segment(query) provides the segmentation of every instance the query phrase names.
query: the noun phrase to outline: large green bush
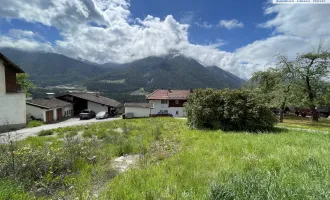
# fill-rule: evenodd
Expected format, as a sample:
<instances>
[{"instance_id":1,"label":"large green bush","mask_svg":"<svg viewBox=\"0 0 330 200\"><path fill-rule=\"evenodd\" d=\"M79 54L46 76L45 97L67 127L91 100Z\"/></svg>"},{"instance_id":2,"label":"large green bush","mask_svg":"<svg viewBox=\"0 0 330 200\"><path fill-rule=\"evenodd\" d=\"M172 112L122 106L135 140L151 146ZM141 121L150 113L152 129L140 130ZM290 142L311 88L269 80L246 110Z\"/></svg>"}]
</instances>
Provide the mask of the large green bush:
<instances>
[{"instance_id":1,"label":"large green bush","mask_svg":"<svg viewBox=\"0 0 330 200\"><path fill-rule=\"evenodd\" d=\"M220 129L226 131L261 131L272 128L277 121L276 116L271 111L271 110L264 105L257 95L245 90L219 90L209 89L203 90L199 89L190 95L189 99L185 106L185 110L188 118L188 125L193 128L203 128Z\"/></svg>"}]
</instances>

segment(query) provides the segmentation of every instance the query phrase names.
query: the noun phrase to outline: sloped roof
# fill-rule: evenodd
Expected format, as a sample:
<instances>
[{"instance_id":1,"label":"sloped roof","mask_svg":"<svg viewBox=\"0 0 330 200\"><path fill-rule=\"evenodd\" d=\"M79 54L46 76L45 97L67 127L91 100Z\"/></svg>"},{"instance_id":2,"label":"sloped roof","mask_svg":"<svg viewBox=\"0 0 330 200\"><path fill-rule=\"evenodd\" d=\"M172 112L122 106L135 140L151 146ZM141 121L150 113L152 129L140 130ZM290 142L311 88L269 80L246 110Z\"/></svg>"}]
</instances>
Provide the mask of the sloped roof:
<instances>
[{"instance_id":1,"label":"sloped roof","mask_svg":"<svg viewBox=\"0 0 330 200\"><path fill-rule=\"evenodd\" d=\"M127 107L133 107L148 108L153 108L153 104L151 103L125 103L124 106Z\"/></svg>"},{"instance_id":2,"label":"sloped roof","mask_svg":"<svg viewBox=\"0 0 330 200\"><path fill-rule=\"evenodd\" d=\"M120 107L121 105L121 103L117 101L116 100L101 96L96 96L95 94L91 93L70 93L66 95L68 95L73 96L78 98L87 100L98 104L105 105L113 107ZM64 96L66 96L65 94Z\"/></svg>"},{"instance_id":3,"label":"sloped roof","mask_svg":"<svg viewBox=\"0 0 330 200\"><path fill-rule=\"evenodd\" d=\"M12 69L17 73L25 73L22 69L10 60L0 52L0 59L4 61L4 66L6 67L10 67Z\"/></svg>"},{"instance_id":4,"label":"sloped roof","mask_svg":"<svg viewBox=\"0 0 330 200\"><path fill-rule=\"evenodd\" d=\"M147 100L187 100L192 91L189 90L157 90L147 96Z\"/></svg>"},{"instance_id":5,"label":"sloped roof","mask_svg":"<svg viewBox=\"0 0 330 200\"><path fill-rule=\"evenodd\" d=\"M68 102L63 101L58 99L53 98L51 99L35 99L29 100L26 102L27 104L32 106L41 107L47 109L61 108L69 106L73 105L72 104Z\"/></svg>"}]
</instances>

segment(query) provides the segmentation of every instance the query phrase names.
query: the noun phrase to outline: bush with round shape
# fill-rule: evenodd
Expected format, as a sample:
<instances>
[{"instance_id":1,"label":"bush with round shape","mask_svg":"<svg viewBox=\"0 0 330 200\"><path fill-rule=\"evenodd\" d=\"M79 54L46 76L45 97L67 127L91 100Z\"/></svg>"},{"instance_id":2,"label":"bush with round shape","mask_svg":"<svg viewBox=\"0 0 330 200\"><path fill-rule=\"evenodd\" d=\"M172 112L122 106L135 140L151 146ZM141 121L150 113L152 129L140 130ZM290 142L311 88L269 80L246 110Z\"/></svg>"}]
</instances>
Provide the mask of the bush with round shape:
<instances>
[{"instance_id":1,"label":"bush with round shape","mask_svg":"<svg viewBox=\"0 0 330 200\"><path fill-rule=\"evenodd\" d=\"M265 131L273 128L277 121L277 118L269 108L265 106L261 99L255 94L247 90L231 90L227 89L223 90L208 89L204 90L199 89L194 91L189 97L188 101L185 105L185 109L188 118L187 122L190 127L200 129L202 128L219 129L226 131Z\"/></svg>"}]
</instances>

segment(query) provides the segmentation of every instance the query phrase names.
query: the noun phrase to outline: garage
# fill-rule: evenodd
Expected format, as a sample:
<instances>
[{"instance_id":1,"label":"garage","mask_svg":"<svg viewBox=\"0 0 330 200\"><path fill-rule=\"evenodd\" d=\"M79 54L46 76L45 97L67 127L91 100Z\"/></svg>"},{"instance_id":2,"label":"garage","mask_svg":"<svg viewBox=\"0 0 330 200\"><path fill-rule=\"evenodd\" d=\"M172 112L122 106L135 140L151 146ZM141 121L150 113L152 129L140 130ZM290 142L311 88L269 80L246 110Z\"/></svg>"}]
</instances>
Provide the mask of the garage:
<instances>
[{"instance_id":1,"label":"garage","mask_svg":"<svg viewBox=\"0 0 330 200\"><path fill-rule=\"evenodd\" d=\"M125 113L132 113L134 118L138 118L149 117L151 113L151 109L153 108L153 104L151 103L125 103Z\"/></svg>"},{"instance_id":2,"label":"garage","mask_svg":"<svg viewBox=\"0 0 330 200\"><path fill-rule=\"evenodd\" d=\"M33 99L26 101L26 110L27 116L31 119L33 119L43 121L47 123L55 122L56 121L60 121L66 118L72 117L73 113L73 105L70 103L53 98L47 98L43 99Z\"/></svg>"},{"instance_id":3,"label":"garage","mask_svg":"<svg viewBox=\"0 0 330 200\"><path fill-rule=\"evenodd\" d=\"M46 111L46 120L47 124L48 122L52 122L54 120L53 117L53 110L49 110L51 111Z\"/></svg>"}]
</instances>

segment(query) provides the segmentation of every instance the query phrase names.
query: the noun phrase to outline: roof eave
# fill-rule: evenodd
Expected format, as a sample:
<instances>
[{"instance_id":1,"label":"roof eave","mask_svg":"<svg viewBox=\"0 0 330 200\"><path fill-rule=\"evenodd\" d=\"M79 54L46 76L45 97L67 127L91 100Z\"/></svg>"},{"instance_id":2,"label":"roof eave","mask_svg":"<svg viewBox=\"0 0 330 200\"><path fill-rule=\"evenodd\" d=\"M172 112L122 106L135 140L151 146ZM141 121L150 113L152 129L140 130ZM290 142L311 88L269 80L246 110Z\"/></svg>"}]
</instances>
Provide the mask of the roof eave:
<instances>
[{"instance_id":1,"label":"roof eave","mask_svg":"<svg viewBox=\"0 0 330 200\"><path fill-rule=\"evenodd\" d=\"M7 63L4 63L4 64L8 63L12 68L14 68L16 73L25 73L19 66L14 63L4 55L1 53L0 54L0 59L1 59ZM6 64L5 67L7 67Z\"/></svg>"}]
</instances>

